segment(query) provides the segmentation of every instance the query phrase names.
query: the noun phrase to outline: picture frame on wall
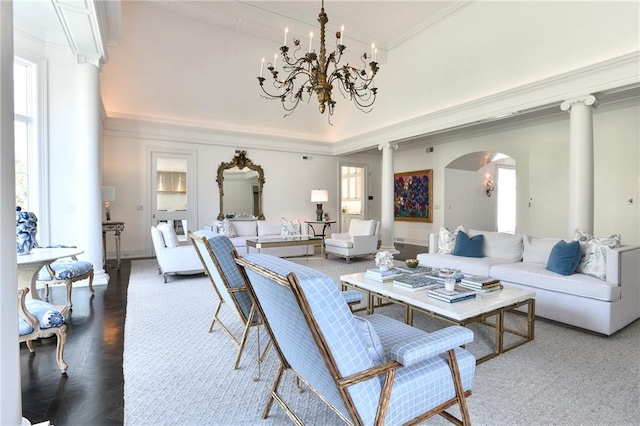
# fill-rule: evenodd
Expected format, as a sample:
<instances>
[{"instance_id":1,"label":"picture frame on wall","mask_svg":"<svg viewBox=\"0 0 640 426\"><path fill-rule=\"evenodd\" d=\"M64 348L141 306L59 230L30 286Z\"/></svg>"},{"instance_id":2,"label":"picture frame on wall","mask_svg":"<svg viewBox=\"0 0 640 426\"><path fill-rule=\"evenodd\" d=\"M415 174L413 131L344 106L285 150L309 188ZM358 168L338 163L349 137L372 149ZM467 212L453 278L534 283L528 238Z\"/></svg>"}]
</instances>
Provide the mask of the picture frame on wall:
<instances>
[{"instance_id":1,"label":"picture frame on wall","mask_svg":"<svg viewBox=\"0 0 640 426\"><path fill-rule=\"evenodd\" d=\"M433 169L399 173L394 173L394 221L433 222L433 207L432 184Z\"/></svg>"}]
</instances>

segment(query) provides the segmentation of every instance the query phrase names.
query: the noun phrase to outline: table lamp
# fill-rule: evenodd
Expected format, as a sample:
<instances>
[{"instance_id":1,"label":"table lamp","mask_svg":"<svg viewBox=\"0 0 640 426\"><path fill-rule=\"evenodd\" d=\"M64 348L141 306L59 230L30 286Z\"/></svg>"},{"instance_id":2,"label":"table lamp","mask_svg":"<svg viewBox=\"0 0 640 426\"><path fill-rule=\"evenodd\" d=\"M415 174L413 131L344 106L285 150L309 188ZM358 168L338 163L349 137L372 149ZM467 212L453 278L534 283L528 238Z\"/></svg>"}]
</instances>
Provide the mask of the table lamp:
<instances>
[{"instance_id":1,"label":"table lamp","mask_svg":"<svg viewBox=\"0 0 640 426\"><path fill-rule=\"evenodd\" d=\"M322 203L328 201L328 190L311 190L311 202L317 203L317 209L316 211L317 221L323 221L323 214Z\"/></svg>"},{"instance_id":2,"label":"table lamp","mask_svg":"<svg viewBox=\"0 0 640 426\"><path fill-rule=\"evenodd\" d=\"M104 203L105 211L105 215L106 221L111 221L110 206L111 202L115 201L115 187L111 186L102 186L102 200Z\"/></svg>"}]
</instances>

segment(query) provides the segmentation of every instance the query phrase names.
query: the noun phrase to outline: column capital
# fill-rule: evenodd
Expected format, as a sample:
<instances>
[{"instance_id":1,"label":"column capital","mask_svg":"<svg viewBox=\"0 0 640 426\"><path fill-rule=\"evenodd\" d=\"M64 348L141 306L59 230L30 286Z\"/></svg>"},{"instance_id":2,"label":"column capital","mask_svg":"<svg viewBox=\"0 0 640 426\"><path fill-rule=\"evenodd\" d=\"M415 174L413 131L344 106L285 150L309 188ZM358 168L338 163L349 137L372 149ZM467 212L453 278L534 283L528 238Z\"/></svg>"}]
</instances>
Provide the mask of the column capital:
<instances>
[{"instance_id":1,"label":"column capital","mask_svg":"<svg viewBox=\"0 0 640 426\"><path fill-rule=\"evenodd\" d=\"M583 104L587 106L591 106L595 107L599 106L599 102L597 98L593 95L588 95L570 99L566 100L560 105L561 110L566 111L570 110L574 105L579 104Z\"/></svg>"},{"instance_id":2,"label":"column capital","mask_svg":"<svg viewBox=\"0 0 640 426\"><path fill-rule=\"evenodd\" d=\"M395 149L394 150L398 148L398 145L395 143L390 142L386 142L378 145L378 150L393 149Z\"/></svg>"}]
</instances>

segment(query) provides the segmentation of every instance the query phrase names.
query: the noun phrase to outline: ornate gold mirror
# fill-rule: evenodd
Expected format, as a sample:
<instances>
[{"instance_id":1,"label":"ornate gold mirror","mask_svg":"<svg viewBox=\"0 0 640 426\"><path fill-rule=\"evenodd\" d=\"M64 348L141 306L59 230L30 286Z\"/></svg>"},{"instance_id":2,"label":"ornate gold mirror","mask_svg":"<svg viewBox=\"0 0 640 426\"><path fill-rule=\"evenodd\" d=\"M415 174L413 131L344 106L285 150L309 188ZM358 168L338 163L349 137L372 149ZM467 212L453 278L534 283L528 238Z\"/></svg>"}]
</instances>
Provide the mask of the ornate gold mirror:
<instances>
[{"instance_id":1,"label":"ornate gold mirror","mask_svg":"<svg viewBox=\"0 0 640 426\"><path fill-rule=\"evenodd\" d=\"M216 219L222 220L226 217L232 219L255 218L264 221L262 193L265 180L262 167L253 163L246 155L245 150L235 155L232 161L227 163L223 162L219 165L216 180L218 184L220 200L220 212Z\"/></svg>"}]
</instances>

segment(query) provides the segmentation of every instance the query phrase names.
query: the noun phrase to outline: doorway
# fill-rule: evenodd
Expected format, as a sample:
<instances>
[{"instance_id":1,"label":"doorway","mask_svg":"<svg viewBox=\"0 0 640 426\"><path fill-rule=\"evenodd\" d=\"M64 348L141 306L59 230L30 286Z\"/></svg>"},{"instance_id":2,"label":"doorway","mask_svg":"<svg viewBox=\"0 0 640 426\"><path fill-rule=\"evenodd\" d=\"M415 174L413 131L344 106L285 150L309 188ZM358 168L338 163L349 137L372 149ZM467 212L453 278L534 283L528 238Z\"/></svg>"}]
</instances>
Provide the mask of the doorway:
<instances>
[{"instance_id":1,"label":"doorway","mask_svg":"<svg viewBox=\"0 0 640 426\"><path fill-rule=\"evenodd\" d=\"M340 184L339 193L340 194L339 223L341 232L348 232L350 221L355 218L363 219L367 217L367 204L365 198L365 194L367 194L366 182L367 170L367 166L362 164L346 164L342 163L339 168L339 180Z\"/></svg>"},{"instance_id":2,"label":"doorway","mask_svg":"<svg viewBox=\"0 0 640 426\"><path fill-rule=\"evenodd\" d=\"M151 198L152 226L162 222L167 222L174 228L179 241L188 241L187 232L188 230L197 228L197 199L195 195L196 186L195 179L195 153L190 153L151 151L150 159L151 167L150 185L151 191Z\"/></svg>"}]
</instances>

